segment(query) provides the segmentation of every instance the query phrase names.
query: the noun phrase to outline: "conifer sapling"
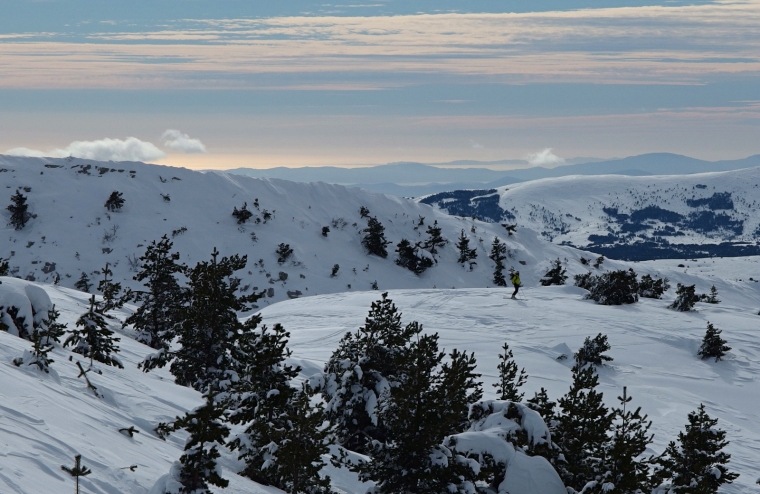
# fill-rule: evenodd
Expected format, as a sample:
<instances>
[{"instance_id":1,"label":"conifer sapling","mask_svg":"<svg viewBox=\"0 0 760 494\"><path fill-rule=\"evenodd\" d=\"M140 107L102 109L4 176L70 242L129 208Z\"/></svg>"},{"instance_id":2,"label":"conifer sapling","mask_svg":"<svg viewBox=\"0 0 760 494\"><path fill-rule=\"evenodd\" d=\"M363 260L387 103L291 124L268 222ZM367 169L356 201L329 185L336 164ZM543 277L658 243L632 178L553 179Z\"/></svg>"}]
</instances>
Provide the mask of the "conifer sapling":
<instances>
[{"instance_id":1,"label":"conifer sapling","mask_svg":"<svg viewBox=\"0 0 760 494\"><path fill-rule=\"evenodd\" d=\"M728 342L721 337L722 330L715 328L712 323L708 322L707 325L707 329L700 348L698 354L702 359L715 358L716 362L722 359L731 348L725 344Z\"/></svg>"},{"instance_id":2,"label":"conifer sapling","mask_svg":"<svg viewBox=\"0 0 760 494\"><path fill-rule=\"evenodd\" d=\"M506 400L514 402L520 402L525 393L518 393L518 388L525 384L528 377L523 367L518 374L518 366L514 360L512 351L509 347L508 343L504 343L503 348L503 353L498 356L500 361L497 367L499 372L497 382L493 384L497 391L497 397L501 400Z\"/></svg>"},{"instance_id":3,"label":"conifer sapling","mask_svg":"<svg viewBox=\"0 0 760 494\"><path fill-rule=\"evenodd\" d=\"M507 249L505 244L501 243L498 237L494 237L494 239L489 257L495 264L493 278L493 283L497 286L507 286L506 279L503 272L505 268L503 261L506 259L506 255Z\"/></svg>"},{"instance_id":4,"label":"conifer sapling","mask_svg":"<svg viewBox=\"0 0 760 494\"><path fill-rule=\"evenodd\" d=\"M79 494L79 478L86 476L92 473L90 469L81 463L81 455L76 455L74 459L75 459L75 463L74 467L69 467L62 465L61 469L76 479L76 494Z\"/></svg>"}]
</instances>

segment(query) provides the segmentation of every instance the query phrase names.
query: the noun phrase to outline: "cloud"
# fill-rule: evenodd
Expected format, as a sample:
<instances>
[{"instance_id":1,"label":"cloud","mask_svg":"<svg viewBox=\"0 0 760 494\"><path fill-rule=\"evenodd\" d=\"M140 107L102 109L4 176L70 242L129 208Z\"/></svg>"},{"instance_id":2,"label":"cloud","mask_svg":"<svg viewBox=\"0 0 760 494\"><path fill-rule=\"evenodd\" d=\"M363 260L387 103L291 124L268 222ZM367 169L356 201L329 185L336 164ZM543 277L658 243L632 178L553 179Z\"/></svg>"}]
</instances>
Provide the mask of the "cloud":
<instances>
[{"instance_id":1,"label":"cloud","mask_svg":"<svg viewBox=\"0 0 760 494\"><path fill-rule=\"evenodd\" d=\"M555 165L559 165L565 162L564 159L556 155L552 152L552 148L545 148L545 149L536 153L532 153L528 154L526 158L531 165L538 166Z\"/></svg>"},{"instance_id":2,"label":"cloud","mask_svg":"<svg viewBox=\"0 0 760 494\"><path fill-rule=\"evenodd\" d=\"M59 148L46 152L21 147L8 150L6 154L14 156L45 157L66 157L71 156L84 159L103 161L150 161L166 157L164 153L153 144L133 137L129 137L123 140L107 138L93 141L74 141L65 148Z\"/></svg>"},{"instance_id":3,"label":"cloud","mask_svg":"<svg viewBox=\"0 0 760 494\"><path fill-rule=\"evenodd\" d=\"M187 153L206 153L207 151L205 145L198 139L194 139L176 129L168 129L163 133L162 137L164 140L164 146L170 149L180 151Z\"/></svg>"},{"instance_id":4,"label":"cloud","mask_svg":"<svg viewBox=\"0 0 760 494\"><path fill-rule=\"evenodd\" d=\"M483 149L484 147L483 145L479 143L472 139L469 139L470 143L473 149Z\"/></svg>"}]
</instances>

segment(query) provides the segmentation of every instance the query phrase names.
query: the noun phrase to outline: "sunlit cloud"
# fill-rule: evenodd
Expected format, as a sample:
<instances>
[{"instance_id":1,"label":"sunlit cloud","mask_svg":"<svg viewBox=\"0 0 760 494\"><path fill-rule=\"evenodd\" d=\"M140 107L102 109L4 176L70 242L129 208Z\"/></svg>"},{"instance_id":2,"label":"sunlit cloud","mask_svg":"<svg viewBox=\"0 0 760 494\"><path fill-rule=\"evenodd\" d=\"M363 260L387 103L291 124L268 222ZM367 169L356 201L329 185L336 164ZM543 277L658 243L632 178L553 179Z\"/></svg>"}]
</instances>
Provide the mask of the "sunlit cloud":
<instances>
[{"instance_id":1,"label":"sunlit cloud","mask_svg":"<svg viewBox=\"0 0 760 494\"><path fill-rule=\"evenodd\" d=\"M175 151L181 151L185 153L206 153L207 151L205 146L199 139L191 138L187 134L175 129L168 129L163 133L162 138L164 141L164 146Z\"/></svg>"},{"instance_id":2,"label":"sunlit cloud","mask_svg":"<svg viewBox=\"0 0 760 494\"><path fill-rule=\"evenodd\" d=\"M143 141L133 137L129 137L123 140L107 138L93 141L74 141L65 148L58 148L46 152L22 147L10 149L4 153L13 156L46 157L74 157L102 161L151 161L166 157L165 153L149 142Z\"/></svg>"},{"instance_id":3,"label":"sunlit cloud","mask_svg":"<svg viewBox=\"0 0 760 494\"><path fill-rule=\"evenodd\" d=\"M534 166L554 166L562 164L566 161L565 160L553 153L551 148L546 148L536 153L531 153L526 156L527 161Z\"/></svg>"}]
</instances>

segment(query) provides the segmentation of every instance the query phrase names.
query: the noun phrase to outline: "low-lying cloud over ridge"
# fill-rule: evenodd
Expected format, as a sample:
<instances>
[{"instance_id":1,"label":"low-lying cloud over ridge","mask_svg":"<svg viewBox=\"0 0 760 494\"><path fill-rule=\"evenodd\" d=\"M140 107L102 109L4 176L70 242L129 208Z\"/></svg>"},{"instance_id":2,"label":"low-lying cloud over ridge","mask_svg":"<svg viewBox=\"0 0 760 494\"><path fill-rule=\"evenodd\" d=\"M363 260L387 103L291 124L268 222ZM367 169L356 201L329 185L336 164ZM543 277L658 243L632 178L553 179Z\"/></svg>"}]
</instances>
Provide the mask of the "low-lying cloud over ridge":
<instances>
[{"instance_id":1,"label":"low-lying cloud over ridge","mask_svg":"<svg viewBox=\"0 0 760 494\"><path fill-rule=\"evenodd\" d=\"M187 153L206 153L207 151L205 146L199 139L191 138L187 134L175 129L168 129L162 134L162 139L164 139L164 146L170 149Z\"/></svg>"},{"instance_id":2,"label":"low-lying cloud over ridge","mask_svg":"<svg viewBox=\"0 0 760 494\"><path fill-rule=\"evenodd\" d=\"M538 166L551 166L563 164L566 161L552 152L552 148L546 148L536 153L532 153L528 154L526 158L531 165Z\"/></svg>"},{"instance_id":3,"label":"low-lying cloud over ridge","mask_svg":"<svg viewBox=\"0 0 760 494\"><path fill-rule=\"evenodd\" d=\"M4 154L15 156L46 157L65 157L72 156L78 158L102 161L152 161L162 158L167 155L151 143L132 137L128 137L124 140L107 138L93 141L74 141L64 149L57 148L47 152L21 147L10 149Z\"/></svg>"}]
</instances>

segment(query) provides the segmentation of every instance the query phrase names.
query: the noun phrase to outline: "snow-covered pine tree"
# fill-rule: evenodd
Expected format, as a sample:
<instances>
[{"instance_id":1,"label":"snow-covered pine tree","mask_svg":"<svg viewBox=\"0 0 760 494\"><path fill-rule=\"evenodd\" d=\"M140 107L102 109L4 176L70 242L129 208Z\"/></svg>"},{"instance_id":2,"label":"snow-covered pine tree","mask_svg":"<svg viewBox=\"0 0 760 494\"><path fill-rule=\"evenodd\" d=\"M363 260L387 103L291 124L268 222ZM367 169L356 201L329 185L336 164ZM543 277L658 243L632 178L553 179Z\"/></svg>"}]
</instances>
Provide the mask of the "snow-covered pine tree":
<instances>
[{"instance_id":1,"label":"snow-covered pine tree","mask_svg":"<svg viewBox=\"0 0 760 494\"><path fill-rule=\"evenodd\" d=\"M572 368L573 382L567 394L558 400L560 410L557 416L556 426L552 439L559 449L564 458L562 460L554 459L555 467L565 485L580 492L588 482L596 480L603 472L603 467L597 461L602 455L607 440L613 417L604 404L602 393L596 391L599 381L594 367L577 364Z\"/></svg>"},{"instance_id":2,"label":"snow-covered pine tree","mask_svg":"<svg viewBox=\"0 0 760 494\"><path fill-rule=\"evenodd\" d=\"M401 314L385 292L380 300L373 302L364 325L354 333L346 333L324 367L324 382L321 388L322 395L327 404L326 416L335 427L335 433L340 444L348 449L363 453L367 451L367 442L373 440L386 441L389 429L377 413L390 388L398 383L399 368L411 339L420 333L421 327L415 321L403 327L401 320Z\"/></svg>"},{"instance_id":3,"label":"snow-covered pine tree","mask_svg":"<svg viewBox=\"0 0 760 494\"><path fill-rule=\"evenodd\" d=\"M374 217L368 217L367 223L367 227L361 231L365 234L364 235L361 242L369 254L375 255L382 258L387 258L388 254L386 247L392 242L386 240L384 232L385 230L384 226Z\"/></svg>"},{"instance_id":4,"label":"snow-covered pine tree","mask_svg":"<svg viewBox=\"0 0 760 494\"><path fill-rule=\"evenodd\" d=\"M132 326L137 333L136 340L164 353L169 350L169 345L175 335L175 328L179 321L179 315L187 294L180 286L176 278L177 274L183 273L187 266L178 263L179 253L171 251L173 244L164 234L159 241L152 241L139 259L141 261L140 270L132 279L142 282L145 289L140 291L129 291L125 298L129 301L140 303L138 309L124 321L123 327Z\"/></svg>"},{"instance_id":5,"label":"snow-covered pine tree","mask_svg":"<svg viewBox=\"0 0 760 494\"><path fill-rule=\"evenodd\" d=\"M702 359L715 358L716 362L720 360L732 348L726 345L727 341L721 337L722 330L716 328L708 320L707 329L701 345L698 354Z\"/></svg>"},{"instance_id":6,"label":"snow-covered pine tree","mask_svg":"<svg viewBox=\"0 0 760 494\"><path fill-rule=\"evenodd\" d=\"M583 346L575 353L574 357L579 366L583 366L587 364L591 364L597 366L604 365L605 362L613 361L613 358L603 354L611 349L606 335L599 333L593 340L589 337L585 338Z\"/></svg>"},{"instance_id":7,"label":"snow-covered pine tree","mask_svg":"<svg viewBox=\"0 0 760 494\"><path fill-rule=\"evenodd\" d=\"M621 494L638 494L651 491L655 486L651 474L652 458L640 458L653 440L654 435L649 433L652 422L647 420L647 416L641 414L640 406L634 411L627 410L627 404L632 401L632 397L627 395L627 388L623 387L623 395L618 397L621 406L612 410L613 423L612 434L604 448L603 456L599 459L604 471L594 487L585 489L583 493L596 494L604 494L608 493Z\"/></svg>"},{"instance_id":8,"label":"snow-covered pine tree","mask_svg":"<svg viewBox=\"0 0 760 494\"><path fill-rule=\"evenodd\" d=\"M74 330L64 342L63 347L71 345L75 348L71 351L90 358L90 368L95 360L107 365L124 368L119 359L112 355L118 353L120 349L115 345L121 339L113 336L114 332L108 328L104 318L97 310L97 305L93 294L90 300L90 309L78 319L75 325L78 329Z\"/></svg>"},{"instance_id":9,"label":"snow-covered pine tree","mask_svg":"<svg viewBox=\"0 0 760 494\"><path fill-rule=\"evenodd\" d=\"M166 352L147 363L144 368L162 366L171 359L170 370L178 384L192 387L200 391L207 389L210 384L215 390L222 391L236 372L231 353L242 333L243 325L238 318L238 313L250 311L252 304L264 294L238 295L239 281L233 274L244 268L248 257L235 255L218 259L219 253L215 247L209 261L203 261L186 271L188 282L188 302L180 312L177 330L181 347L175 352Z\"/></svg>"},{"instance_id":10,"label":"snow-covered pine tree","mask_svg":"<svg viewBox=\"0 0 760 494\"><path fill-rule=\"evenodd\" d=\"M113 191L110 195L106 202L104 206L108 211L113 212L119 211L123 207L125 200L122 193L118 191Z\"/></svg>"},{"instance_id":11,"label":"snow-covered pine tree","mask_svg":"<svg viewBox=\"0 0 760 494\"><path fill-rule=\"evenodd\" d=\"M696 303L701 299L695 292L695 285L684 285L677 283L676 299L669 307L678 311L691 311Z\"/></svg>"},{"instance_id":12,"label":"snow-covered pine tree","mask_svg":"<svg viewBox=\"0 0 760 494\"><path fill-rule=\"evenodd\" d=\"M661 299L663 294L670 288L670 286L668 278L653 278L651 275L647 274L640 278L638 292L640 297L657 299Z\"/></svg>"},{"instance_id":13,"label":"snow-covered pine tree","mask_svg":"<svg viewBox=\"0 0 760 494\"><path fill-rule=\"evenodd\" d=\"M86 466L81 464L81 455L74 455L75 463L74 467L69 467L62 465L61 469L67 473L76 480L76 488L75 493L79 494L79 478L86 476L93 472Z\"/></svg>"},{"instance_id":14,"label":"snow-covered pine tree","mask_svg":"<svg viewBox=\"0 0 760 494\"><path fill-rule=\"evenodd\" d=\"M718 297L718 291L714 284L713 286L712 284L709 295L703 293L700 297L700 300L706 303L717 304L721 303Z\"/></svg>"},{"instance_id":15,"label":"snow-covered pine tree","mask_svg":"<svg viewBox=\"0 0 760 494\"><path fill-rule=\"evenodd\" d=\"M732 483L739 475L728 470L727 466L731 455L722 451L728 444L725 431L717 428L718 419L713 419L706 413L704 404L701 404L697 411L689 413L685 432L678 432L678 442L671 441L663 454L657 461L662 470L657 473L657 480L671 480L671 486L667 492L675 494L716 494L721 485Z\"/></svg>"},{"instance_id":16,"label":"snow-covered pine tree","mask_svg":"<svg viewBox=\"0 0 760 494\"><path fill-rule=\"evenodd\" d=\"M212 494L208 484L223 488L228 486L229 481L223 478L217 460L220 456L218 448L223 447L230 432L229 428L224 424L224 407L217 403L215 394L210 385L204 394L205 404L188 413L181 417L177 417L172 424L160 424L156 430L159 436L163 437L167 434L181 429L185 430L189 435L184 448L184 454L180 457L179 482L183 485L179 493L188 494Z\"/></svg>"},{"instance_id":17,"label":"snow-covered pine tree","mask_svg":"<svg viewBox=\"0 0 760 494\"><path fill-rule=\"evenodd\" d=\"M476 249L470 249L469 244L470 240L465 234L464 228L462 229L458 240L456 246L457 250L459 254L457 262L463 265L466 263L473 261L477 258L477 254Z\"/></svg>"},{"instance_id":18,"label":"snow-covered pine tree","mask_svg":"<svg viewBox=\"0 0 760 494\"><path fill-rule=\"evenodd\" d=\"M83 271L78 281L73 286L78 290L84 292L89 292L92 285L91 286L90 280L86 273Z\"/></svg>"},{"instance_id":19,"label":"snow-covered pine tree","mask_svg":"<svg viewBox=\"0 0 760 494\"><path fill-rule=\"evenodd\" d=\"M497 382L492 384L497 390L497 399L515 402L520 402L524 396L524 393L519 393L518 388L525 384L528 376L523 368L518 371L518 366L514 360L512 351L506 342L502 345L503 353L498 356L500 361L497 367L499 373Z\"/></svg>"},{"instance_id":20,"label":"snow-covered pine tree","mask_svg":"<svg viewBox=\"0 0 760 494\"><path fill-rule=\"evenodd\" d=\"M506 286L507 284L503 272L505 268L503 261L506 259L506 255L507 249L505 244L501 243L498 237L494 237L494 239L489 257L495 264L493 278L493 283L497 286Z\"/></svg>"},{"instance_id":21,"label":"snow-covered pine tree","mask_svg":"<svg viewBox=\"0 0 760 494\"><path fill-rule=\"evenodd\" d=\"M415 493L428 494L471 492L462 490L461 486L466 483L474 483L476 475L471 466L465 459L453 454L449 448L443 445L443 441L450 433L452 418L440 420L451 413L450 405L442 398L453 391L443 389L449 380L440 366L445 354L438 349L438 335L421 335L410 346L399 373L401 377L399 384L390 389L391 399L380 413L382 420L389 427L390 435L387 441L374 441L370 446L371 462L360 462L357 468L361 480L375 482L375 493L382 494ZM466 396L469 390L463 390L455 394Z\"/></svg>"},{"instance_id":22,"label":"snow-covered pine tree","mask_svg":"<svg viewBox=\"0 0 760 494\"><path fill-rule=\"evenodd\" d=\"M245 202L239 211L236 206L233 209L232 216L236 219L238 224L243 224L249 220L253 215L253 213L247 209L247 202Z\"/></svg>"},{"instance_id":23,"label":"snow-covered pine tree","mask_svg":"<svg viewBox=\"0 0 760 494\"><path fill-rule=\"evenodd\" d=\"M593 300L602 305L616 305L629 304L637 302L639 298L639 289L636 272L632 269L622 270L609 271L597 276L593 276L589 275L584 277L585 286L582 286L590 291L585 298ZM576 285L580 286L581 281L576 275Z\"/></svg>"},{"instance_id":24,"label":"snow-covered pine tree","mask_svg":"<svg viewBox=\"0 0 760 494\"><path fill-rule=\"evenodd\" d=\"M429 251L431 255L435 256L438 252L438 247L442 247L447 244L447 240L442 237L441 233L442 229L438 225L436 219L433 225L429 225L426 231L428 237L423 244L423 248Z\"/></svg>"},{"instance_id":25,"label":"snow-covered pine tree","mask_svg":"<svg viewBox=\"0 0 760 494\"><path fill-rule=\"evenodd\" d=\"M14 227L15 230L22 230L31 217L31 215L28 211L27 197L22 194L18 189L15 194L11 198L11 204L6 208L11 214L9 224Z\"/></svg>"},{"instance_id":26,"label":"snow-covered pine tree","mask_svg":"<svg viewBox=\"0 0 760 494\"><path fill-rule=\"evenodd\" d=\"M98 285L98 289L102 294L102 302L97 305L96 311L103 314L111 310L117 309L123 307L124 301L120 295L121 289L121 283L114 283L111 277L113 273L109 267L109 263L106 263L105 267L101 271L103 276Z\"/></svg>"},{"instance_id":27,"label":"snow-covered pine tree","mask_svg":"<svg viewBox=\"0 0 760 494\"><path fill-rule=\"evenodd\" d=\"M559 285L564 285L568 277L560 259L558 257L555 261L551 261L551 266L540 281L542 286Z\"/></svg>"},{"instance_id":28,"label":"snow-covered pine tree","mask_svg":"<svg viewBox=\"0 0 760 494\"><path fill-rule=\"evenodd\" d=\"M395 252L398 252L398 257L395 261L396 264L409 270L418 275L422 274L425 270L433 265L433 261L430 258L418 255L420 244L418 243L412 245L408 239L402 239L397 245Z\"/></svg>"}]
</instances>

